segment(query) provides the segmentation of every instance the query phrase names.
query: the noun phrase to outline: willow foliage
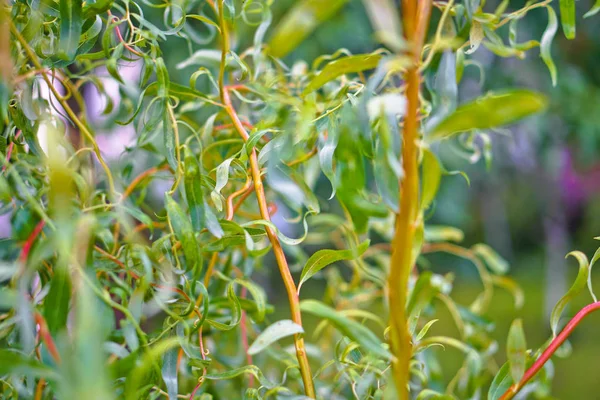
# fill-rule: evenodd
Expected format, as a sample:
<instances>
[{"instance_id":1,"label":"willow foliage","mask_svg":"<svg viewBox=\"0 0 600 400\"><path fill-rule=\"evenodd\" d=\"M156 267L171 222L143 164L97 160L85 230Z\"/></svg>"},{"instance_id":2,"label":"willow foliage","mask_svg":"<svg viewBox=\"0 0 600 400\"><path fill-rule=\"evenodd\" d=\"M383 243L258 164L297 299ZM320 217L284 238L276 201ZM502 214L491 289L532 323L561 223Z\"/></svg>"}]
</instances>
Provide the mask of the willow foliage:
<instances>
[{"instance_id":1,"label":"willow foliage","mask_svg":"<svg viewBox=\"0 0 600 400\"><path fill-rule=\"evenodd\" d=\"M161 398L238 399L299 398L358 399L402 398L403 388L394 388L390 367L395 355L390 347L386 296L391 247L405 173L401 158L407 107L404 78L411 66L410 45L399 31L381 32L382 47L370 54L351 54L345 49L318 57L311 65L287 56L318 27L347 5L345 1L300 0L275 24L271 10L273 0L7 0L0 9L0 213L11 215L12 238L0 240L0 397L7 399L152 399ZM418 152L421 174L416 232L412 250L415 266L408 285L406 312L412 349L409 375L411 399L463 399L480 398L499 399L541 353L528 350L520 321L510 329L508 363L501 368L494 362L498 348L487 312L496 287L511 289L519 306L522 294L506 274L509 265L488 246L462 242L462 231L428 224L441 179L461 179L444 167L439 148L456 147L470 163L489 155L489 137L499 128L543 112L548 105L544 95L526 88L508 88L467 101L457 97L464 69L477 64L472 54L486 49L501 57L524 57L538 47L553 82L559 77L550 52L560 22L568 39L575 35L575 5L572 0L529 2L517 10L506 0L496 6L473 0L434 2L437 26L430 26L418 68L422 76ZM443 251L472 262L481 279L483 290L470 305L452 301L453 274L437 274L427 267L429 254ZM532 12L548 14L548 28L539 40L519 41L519 30ZM447 386L440 368L438 346L456 349L464 361ZM567 301L584 288L591 266L583 254L576 253L582 272L553 315L554 332ZM431 336L438 309L447 309L458 329L458 336ZM536 398L547 398L552 369L545 366L528 385ZM263 287L265 274L283 282L291 311ZM122 154L114 158L107 149L118 140L106 132L132 132ZM187 59L168 58L174 47L186 48Z\"/></svg>"}]
</instances>

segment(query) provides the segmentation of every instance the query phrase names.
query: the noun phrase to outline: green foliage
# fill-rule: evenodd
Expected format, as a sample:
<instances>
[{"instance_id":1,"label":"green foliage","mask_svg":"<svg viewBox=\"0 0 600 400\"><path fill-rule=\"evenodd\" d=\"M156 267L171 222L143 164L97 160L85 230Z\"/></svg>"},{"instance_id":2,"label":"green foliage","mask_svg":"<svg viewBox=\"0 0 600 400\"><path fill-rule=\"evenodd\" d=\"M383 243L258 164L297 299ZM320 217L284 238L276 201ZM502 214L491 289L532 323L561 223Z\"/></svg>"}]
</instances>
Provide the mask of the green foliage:
<instances>
[{"instance_id":1,"label":"green foliage","mask_svg":"<svg viewBox=\"0 0 600 400\"><path fill-rule=\"evenodd\" d=\"M295 49L346 5L346 1L305 0L295 2L280 20L273 19L271 0L177 0L160 2L121 0L11 0L0 7L0 36L11 39L0 51L0 214L10 216L13 237L3 242L0 263L0 398L147 399L166 398L232 399L307 398L313 380L318 398L378 399L399 396L392 382L386 287L391 252L408 250L394 247L394 227L405 178L402 131L408 119L404 77L411 64L411 45L392 31L382 36L382 48L356 55L345 49L318 57L311 66L294 58ZM484 1L435 2L437 18L418 69L424 81L420 95L418 155L420 174L418 208L413 249L415 273L410 279L406 308L413 351L410 361L410 394L414 399L499 398L520 378L541 352L528 351L520 319L510 328L506 364L499 369L494 358L498 349L488 311L496 286L513 292L518 307L523 295L508 274L508 262L484 243L462 248L463 234L459 229L429 224L442 178L459 173L445 170L442 150L459 142L473 162L489 154L489 134L546 110L547 98L529 88L508 88L467 101L457 96L466 65L473 65L476 51L489 51L501 57L524 57L528 50L539 46L553 84L558 76L550 48L559 24L551 1L531 2L516 10L505 0L494 11ZM470 306L453 300L454 275L429 270L432 252L444 252L473 262L484 288ZM589 264L583 253L573 253L581 267L576 282L552 312L552 330L556 336L565 305L584 288L599 251ZM540 41L517 42L517 24L536 8L546 8L549 23ZM440 370L439 353L443 345L461 350L462 364L448 384ZM136 136L116 159L100 143L119 141L105 132L131 129ZM558 5L565 36L575 36L575 1L561 0ZM292 318L282 318L287 305L261 285L270 277L283 280ZM433 334L441 309L457 325L459 335ZM551 374L544 369L535 379L539 389L547 387ZM174 47L186 48L185 60L172 59ZM585 17L599 12L598 3ZM549 394L538 389L536 399Z\"/></svg>"}]
</instances>

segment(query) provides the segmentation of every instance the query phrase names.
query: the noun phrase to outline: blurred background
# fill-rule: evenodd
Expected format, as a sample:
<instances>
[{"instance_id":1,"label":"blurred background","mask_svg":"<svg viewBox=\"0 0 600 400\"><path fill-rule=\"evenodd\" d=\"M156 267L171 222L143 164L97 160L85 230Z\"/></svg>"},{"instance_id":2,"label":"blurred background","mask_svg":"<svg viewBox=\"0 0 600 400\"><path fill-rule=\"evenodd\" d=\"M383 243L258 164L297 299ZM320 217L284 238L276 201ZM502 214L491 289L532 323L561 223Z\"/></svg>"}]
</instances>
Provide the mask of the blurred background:
<instances>
[{"instance_id":1,"label":"blurred background","mask_svg":"<svg viewBox=\"0 0 600 400\"><path fill-rule=\"evenodd\" d=\"M593 238L600 235L600 22L599 17L583 19L583 14L592 7L592 0L577 1L578 16L577 38L568 42L559 28L551 51L558 68L558 81L555 87L537 49L530 50L525 59L501 59L482 46L472 55L484 68L467 67L459 89L460 103L497 88L528 87L548 95L551 106L545 114L511 127L509 132L492 135L491 164L483 159L474 164L450 151L441 153L446 169L462 169L470 176L470 186L459 176L444 178L431 223L458 227L465 232L465 246L485 241L511 263L511 274L524 289L526 296L524 308L515 310L510 294L496 290L490 317L497 321L494 335L501 345L497 359L503 362L505 338L512 319L523 318L529 348L537 348L551 335L548 318L551 309L572 283L577 272L577 263L564 257L571 250L581 250L590 258L600 243ZM320 55L333 53L342 47L356 54L370 52L380 46L374 34L374 24L397 26L398 22L386 8L389 2L380 0L348 0L341 11L323 23L284 60L290 65L299 60L310 62ZM594 369L595 361L600 358L600 316L592 316L579 327L571 338L573 353L563 359L555 359L554 395L560 399L572 399L574 385L579 399L600 399L597 388L600 372ZM461 278L454 290L457 300L473 298L480 289L480 281L471 265L451 257L438 257L432 267L440 272L453 271ZM135 131L100 132L99 141L108 159L118 159L126 145L134 139ZM529 13L519 24L519 42L540 38L548 22L546 10L539 9ZM190 74L177 68L177 64L189 57L189 50L182 40L180 46L165 46L164 52L172 77L186 83ZM272 6L274 25L285 13L295 0L276 0ZM568 316L592 299L583 293L569 309ZM0 237L10 237L10 222L0 219ZM133 65L130 78L126 70L120 70L126 79L133 79L139 73ZM510 1L509 9L522 7L525 1ZM435 330L455 329L440 323L435 326ZM241 42L252 40L252 34L236 38ZM493 10L499 2L491 1L485 7ZM507 25L500 33L506 39L509 30ZM448 353L448 364L459 363ZM434 11L433 27L440 13ZM595 275L596 285L600 287L600 275ZM277 302L275 286L272 301ZM151 8L146 15L153 17Z\"/></svg>"}]
</instances>

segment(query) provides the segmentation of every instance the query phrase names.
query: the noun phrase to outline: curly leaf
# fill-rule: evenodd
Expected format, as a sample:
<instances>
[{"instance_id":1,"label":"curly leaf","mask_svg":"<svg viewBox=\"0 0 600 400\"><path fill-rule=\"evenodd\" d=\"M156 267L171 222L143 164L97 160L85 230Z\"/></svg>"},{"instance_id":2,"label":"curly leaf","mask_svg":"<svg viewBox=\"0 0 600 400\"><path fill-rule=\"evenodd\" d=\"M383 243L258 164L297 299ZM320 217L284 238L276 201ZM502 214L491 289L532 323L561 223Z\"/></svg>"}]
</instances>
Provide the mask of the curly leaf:
<instances>
[{"instance_id":1,"label":"curly leaf","mask_svg":"<svg viewBox=\"0 0 600 400\"><path fill-rule=\"evenodd\" d=\"M584 13L584 18L588 18L593 16L600 12L600 0L596 0L596 2L592 8L585 14Z\"/></svg>"},{"instance_id":2,"label":"curly leaf","mask_svg":"<svg viewBox=\"0 0 600 400\"><path fill-rule=\"evenodd\" d=\"M503 275L507 273L509 269L509 265L507 261L503 258L489 246L484 244L478 244L472 247L472 251L484 260L490 269L495 273L499 275Z\"/></svg>"},{"instance_id":3,"label":"curly leaf","mask_svg":"<svg viewBox=\"0 0 600 400\"><path fill-rule=\"evenodd\" d=\"M577 259L579 266L579 270L575 281L567 292L556 304L552 311L550 319L551 327L554 337L556 337L558 326L562 312L569 302L578 294L583 290L587 283L590 272L590 265L586 256L586 255L578 251L568 253L567 257L571 256Z\"/></svg>"},{"instance_id":4,"label":"curly leaf","mask_svg":"<svg viewBox=\"0 0 600 400\"><path fill-rule=\"evenodd\" d=\"M552 7L548 6L547 8L548 14L548 24L546 29L543 34L540 44L540 55L547 67L551 75L552 82L553 86L556 86L557 73L555 64L552 58L551 51L551 45L557 31L558 27L558 23L556 13Z\"/></svg>"}]
</instances>

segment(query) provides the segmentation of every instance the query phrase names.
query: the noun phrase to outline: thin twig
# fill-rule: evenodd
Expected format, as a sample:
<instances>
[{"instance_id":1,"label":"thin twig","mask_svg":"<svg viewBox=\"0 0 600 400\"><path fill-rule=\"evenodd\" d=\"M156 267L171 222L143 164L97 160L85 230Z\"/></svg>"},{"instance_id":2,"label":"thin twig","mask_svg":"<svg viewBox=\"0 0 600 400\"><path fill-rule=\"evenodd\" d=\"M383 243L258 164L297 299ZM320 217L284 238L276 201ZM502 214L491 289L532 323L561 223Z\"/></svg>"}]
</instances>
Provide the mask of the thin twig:
<instances>
[{"instance_id":1,"label":"thin twig","mask_svg":"<svg viewBox=\"0 0 600 400\"><path fill-rule=\"evenodd\" d=\"M541 370L544 365L552 356L571 334L574 330L582 321L586 317L593 312L600 309L600 302L595 302L584 307L574 316L556 338L554 338L546 349L534 363L525 373L519 382L512 385L502 396L499 400L510 400Z\"/></svg>"}]
</instances>

